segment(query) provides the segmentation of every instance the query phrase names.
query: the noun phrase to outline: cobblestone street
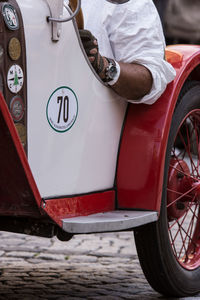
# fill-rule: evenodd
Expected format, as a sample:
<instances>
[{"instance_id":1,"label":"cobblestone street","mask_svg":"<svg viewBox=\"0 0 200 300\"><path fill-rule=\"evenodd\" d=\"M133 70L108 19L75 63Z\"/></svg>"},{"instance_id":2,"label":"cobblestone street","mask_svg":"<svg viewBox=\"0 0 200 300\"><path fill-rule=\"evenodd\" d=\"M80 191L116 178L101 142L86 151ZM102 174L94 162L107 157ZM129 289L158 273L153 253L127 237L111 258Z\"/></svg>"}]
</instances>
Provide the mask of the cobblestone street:
<instances>
[{"instance_id":1,"label":"cobblestone street","mask_svg":"<svg viewBox=\"0 0 200 300\"><path fill-rule=\"evenodd\" d=\"M82 235L74 237L70 242L60 242L56 238L50 239L34 237L4 232L0 232L1 243L0 248L1 269L0 284L0 299L20 299L24 300L39 299L107 299L111 300L124 299L162 299L166 299L151 289L143 274L139 264L134 244L133 234L130 232L89 235ZM180 299L200 299L200 294L199 296Z\"/></svg>"}]
</instances>

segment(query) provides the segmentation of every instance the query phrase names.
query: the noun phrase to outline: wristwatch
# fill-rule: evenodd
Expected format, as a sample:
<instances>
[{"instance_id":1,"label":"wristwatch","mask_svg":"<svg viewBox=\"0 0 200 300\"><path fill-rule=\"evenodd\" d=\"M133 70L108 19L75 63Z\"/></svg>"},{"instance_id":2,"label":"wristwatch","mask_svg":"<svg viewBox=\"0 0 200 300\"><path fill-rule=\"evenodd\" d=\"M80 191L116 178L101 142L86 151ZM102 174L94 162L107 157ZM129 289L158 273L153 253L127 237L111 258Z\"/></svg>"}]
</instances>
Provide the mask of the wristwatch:
<instances>
[{"instance_id":1,"label":"wristwatch","mask_svg":"<svg viewBox=\"0 0 200 300\"><path fill-rule=\"evenodd\" d=\"M106 58L109 64L108 65L106 68L105 73L105 77L104 82L109 82L113 80L114 80L117 75L118 71L117 70L116 64L114 60L109 58Z\"/></svg>"}]
</instances>

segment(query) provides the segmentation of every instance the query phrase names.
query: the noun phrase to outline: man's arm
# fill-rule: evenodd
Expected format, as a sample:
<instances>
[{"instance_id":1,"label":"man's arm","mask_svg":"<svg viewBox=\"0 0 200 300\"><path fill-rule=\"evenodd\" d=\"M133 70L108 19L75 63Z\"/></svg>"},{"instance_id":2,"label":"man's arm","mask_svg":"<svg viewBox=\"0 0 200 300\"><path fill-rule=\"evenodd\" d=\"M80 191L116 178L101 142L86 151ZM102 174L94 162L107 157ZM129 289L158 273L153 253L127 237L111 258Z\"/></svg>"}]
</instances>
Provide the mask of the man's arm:
<instances>
[{"instance_id":1,"label":"man's arm","mask_svg":"<svg viewBox=\"0 0 200 300\"><path fill-rule=\"evenodd\" d=\"M147 68L142 65L137 64L133 63L128 63L118 62L120 67L120 75L117 81L114 85L111 85L111 88L119 95L129 100L139 100L151 91L153 81L152 76L150 72ZM98 49L98 44L96 39L89 31L85 30L81 30L80 33L81 38L88 57L95 70L102 80L105 81L106 75L106 69L109 63L107 59L101 56Z\"/></svg>"}]
</instances>

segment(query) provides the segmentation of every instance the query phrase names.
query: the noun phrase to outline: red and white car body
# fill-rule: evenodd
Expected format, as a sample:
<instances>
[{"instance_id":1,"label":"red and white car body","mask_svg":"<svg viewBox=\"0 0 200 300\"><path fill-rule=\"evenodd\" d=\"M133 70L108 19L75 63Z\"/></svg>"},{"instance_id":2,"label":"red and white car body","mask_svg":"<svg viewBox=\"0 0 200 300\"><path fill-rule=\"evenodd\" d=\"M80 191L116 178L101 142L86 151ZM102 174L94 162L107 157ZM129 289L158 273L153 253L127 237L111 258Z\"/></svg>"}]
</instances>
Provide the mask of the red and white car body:
<instances>
[{"instance_id":1,"label":"red and white car body","mask_svg":"<svg viewBox=\"0 0 200 300\"><path fill-rule=\"evenodd\" d=\"M5 215L30 216L34 217L46 214L64 229L63 219L119 210L130 210L130 214L134 216L133 210L153 212L145 214L144 223L156 220L159 214L162 189L164 161L166 146L170 123L177 98L183 84L191 73L195 80L199 79L200 48L196 46L172 46L167 49L167 55L175 68L177 73L176 79L170 84L160 99L153 106L143 105L127 105L126 101L121 100L113 91L102 83L94 73L89 64L80 45L75 22L67 22L62 25L59 41L52 41L52 25L45 20L51 13L48 3L40 0L19 0L14 3L20 11L22 20L19 29L24 37L25 46L23 54L25 58L23 67L24 73L24 83L23 89L27 92L24 113L26 132L24 151L15 127L21 122L14 122L9 110L9 99L5 99L2 93L1 98L1 118L10 134L8 147L13 149L11 154L6 147L0 158L4 161L2 172L4 180L9 182L9 201L2 196L0 207L0 214ZM50 123L49 119L53 118L57 123L59 113L62 120L64 111L64 103L54 101L60 96L68 94L69 102L76 102L71 118L76 118L64 128L58 123L57 128ZM3 59L7 61L7 69L3 74L5 78L10 67L18 63L9 58L9 53L4 49ZM49 102L52 98L55 103L53 113L48 111ZM22 171L23 183L19 184L19 167ZM15 37L16 32L12 30L10 36ZM68 11L64 8L64 15L69 15ZM26 184L29 191L23 193ZM138 224L134 222L136 226L141 225L141 219ZM127 226L132 228L131 221ZM8 89L6 81L4 89ZM1 143L6 143L1 137ZM9 164L12 160L17 163Z\"/></svg>"},{"instance_id":2,"label":"red and white car body","mask_svg":"<svg viewBox=\"0 0 200 300\"><path fill-rule=\"evenodd\" d=\"M200 82L200 47L192 45L180 45L168 47L166 51L166 57L176 70L176 78L167 88L159 100L153 105L134 105L122 100L98 78L91 67L82 47L75 21L71 21L57 25L47 22L47 17L59 13L56 4L49 1L33 0L11 0L0 3L1 12L0 33L2 37L0 69L3 88L0 97L0 176L1 180L0 191L0 230L5 230L47 236L57 235L66 241L72 234L83 233L129 230L141 225L157 221L160 213L166 147L172 118L178 97L182 87L189 77ZM5 5L13 7L18 17L19 28L9 29L3 13ZM13 38L17 39L22 48L19 56L19 46L14 45L11 51L8 46ZM13 109L16 95L21 99L19 111ZM62 7L64 18L70 17L70 11ZM19 70L23 72L23 81L20 86ZM12 79L13 72L18 74Z\"/></svg>"}]
</instances>

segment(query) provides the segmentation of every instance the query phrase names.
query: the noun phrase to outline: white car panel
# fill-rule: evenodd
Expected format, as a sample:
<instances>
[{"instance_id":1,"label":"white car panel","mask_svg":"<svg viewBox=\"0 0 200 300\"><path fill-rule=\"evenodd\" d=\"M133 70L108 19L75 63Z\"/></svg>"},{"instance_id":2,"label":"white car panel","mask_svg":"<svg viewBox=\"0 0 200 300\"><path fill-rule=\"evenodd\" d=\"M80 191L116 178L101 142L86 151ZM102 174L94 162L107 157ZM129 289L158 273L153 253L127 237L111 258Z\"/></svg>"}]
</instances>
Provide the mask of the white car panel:
<instances>
[{"instance_id":1,"label":"white car panel","mask_svg":"<svg viewBox=\"0 0 200 300\"><path fill-rule=\"evenodd\" d=\"M79 194L108 189L113 187L120 136L127 103L121 100L108 88L101 84L90 69L80 47L72 21L62 24L62 32L59 42L51 42L51 25L46 21L46 17L50 14L48 6L45 0L18 0L24 22L26 45L28 84L27 116L28 120L28 160L41 195L45 198ZM46 112L48 101L53 92L62 86L70 88L75 93L78 103L78 113L74 124L67 131L61 132L55 131L50 125L47 119ZM66 17L68 13L65 9Z\"/></svg>"}]
</instances>

